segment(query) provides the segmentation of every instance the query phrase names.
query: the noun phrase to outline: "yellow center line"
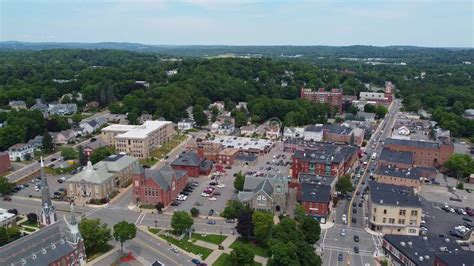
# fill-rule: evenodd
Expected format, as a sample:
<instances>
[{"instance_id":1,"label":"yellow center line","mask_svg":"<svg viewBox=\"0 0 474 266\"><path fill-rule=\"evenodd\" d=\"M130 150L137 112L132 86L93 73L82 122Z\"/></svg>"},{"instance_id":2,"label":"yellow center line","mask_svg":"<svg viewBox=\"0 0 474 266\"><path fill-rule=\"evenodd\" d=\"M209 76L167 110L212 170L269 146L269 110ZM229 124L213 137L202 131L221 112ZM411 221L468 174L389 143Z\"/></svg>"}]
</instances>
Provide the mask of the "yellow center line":
<instances>
[{"instance_id":1,"label":"yellow center line","mask_svg":"<svg viewBox=\"0 0 474 266\"><path fill-rule=\"evenodd\" d=\"M365 177L369 168L370 164L372 160L372 158L370 158L368 162L365 170L358 183L354 192L353 196L350 201L348 210L347 221L348 226L350 227L351 223L351 216L352 204L354 200L356 194L359 188L362 181Z\"/></svg>"}]
</instances>

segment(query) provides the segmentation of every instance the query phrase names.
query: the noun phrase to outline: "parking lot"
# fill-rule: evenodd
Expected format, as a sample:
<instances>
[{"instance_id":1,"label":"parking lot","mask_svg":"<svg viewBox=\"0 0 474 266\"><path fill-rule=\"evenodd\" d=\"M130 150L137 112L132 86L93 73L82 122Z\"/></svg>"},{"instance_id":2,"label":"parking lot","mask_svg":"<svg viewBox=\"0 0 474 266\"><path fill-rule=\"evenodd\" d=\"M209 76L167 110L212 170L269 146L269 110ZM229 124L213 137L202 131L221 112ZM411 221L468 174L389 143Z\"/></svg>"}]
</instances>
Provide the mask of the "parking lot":
<instances>
[{"instance_id":1,"label":"parking lot","mask_svg":"<svg viewBox=\"0 0 474 266\"><path fill-rule=\"evenodd\" d=\"M30 195L33 197L40 197L41 195L41 190L37 191L35 189L36 186L40 187L41 183L41 181L37 179L32 179L27 182L23 184L23 188L17 192L12 195L17 196L29 197ZM54 197L54 192L58 192L60 188L61 189L65 189L65 185L63 181L63 183L59 183L58 180L59 178L64 177L65 180L69 179L72 176L69 174L55 175L55 176L47 174L46 175L48 185L51 196L52 197Z\"/></svg>"},{"instance_id":2,"label":"parking lot","mask_svg":"<svg viewBox=\"0 0 474 266\"><path fill-rule=\"evenodd\" d=\"M235 163L232 165L231 169L224 169L225 173L221 177L217 179L218 184L225 187L221 187L215 186L215 190L220 192L221 195L215 196L217 200L213 201L209 200L210 197L205 197L201 196L205 188L210 187L209 183L214 181L211 174L210 176L203 176L196 178L190 178L190 181L196 181L199 185L189 194L187 199L181 202L180 206L169 206L168 211L181 210L188 211L192 208L195 207L200 210L200 214L206 217L211 209L216 213L213 215L218 216L224 209L228 200L229 200L236 196L233 185L234 179L234 175L240 171L243 173L250 172L260 172L264 174L270 173L271 174L281 173L286 177L289 173L290 165L272 165L275 155L275 157L281 154L285 155L286 159L281 158L274 161L276 162L282 159L284 162L291 161L291 153L284 152L281 143L276 143L274 148L271 149L269 153L259 156L256 163L248 166Z\"/></svg>"}]
</instances>

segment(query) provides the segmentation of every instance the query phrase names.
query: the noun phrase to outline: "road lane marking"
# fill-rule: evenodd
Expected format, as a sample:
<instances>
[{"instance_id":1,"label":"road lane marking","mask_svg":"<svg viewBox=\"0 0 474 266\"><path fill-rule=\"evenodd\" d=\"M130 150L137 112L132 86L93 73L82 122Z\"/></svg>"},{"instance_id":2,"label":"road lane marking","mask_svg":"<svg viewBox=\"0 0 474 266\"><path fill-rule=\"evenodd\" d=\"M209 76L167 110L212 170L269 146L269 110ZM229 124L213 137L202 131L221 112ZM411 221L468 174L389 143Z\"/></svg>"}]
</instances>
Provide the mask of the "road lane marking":
<instances>
[{"instance_id":1,"label":"road lane marking","mask_svg":"<svg viewBox=\"0 0 474 266\"><path fill-rule=\"evenodd\" d=\"M142 216L143 214L144 216L144 213L140 213L135 222L135 225L139 225L138 224Z\"/></svg>"},{"instance_id":2,"label":"road lane marking","mask_svg":"<svg viewBox=\"0 0 474 266\"><path fill-rule=\"evenodd\" d=\"M136 238L132 240L140 243L140 244L154 252L155 252L164 257L170 261L174 263L176 264L174 265L179 265L179 262L163 253L158 249L155 248L147 244L143 241L138 238Z\"/></svg>"}]
</instances>

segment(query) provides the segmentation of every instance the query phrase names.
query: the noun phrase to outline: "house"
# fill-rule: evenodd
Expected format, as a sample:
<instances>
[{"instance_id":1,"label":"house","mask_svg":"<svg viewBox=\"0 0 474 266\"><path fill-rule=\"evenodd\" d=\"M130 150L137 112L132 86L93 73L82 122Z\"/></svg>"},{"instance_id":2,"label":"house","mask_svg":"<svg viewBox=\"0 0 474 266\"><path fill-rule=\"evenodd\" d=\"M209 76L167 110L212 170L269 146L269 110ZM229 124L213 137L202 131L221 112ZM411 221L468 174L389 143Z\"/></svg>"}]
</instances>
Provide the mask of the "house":
<instances>
[{"instance_id":1,"label":"house","mask_svg":"<svg viewBox=\"0 0 474 266\"><path fill-rule=\"evenodd\" d=\"M50 104L49 107L48 111L49 115L58 115L60 116L74 114L76 111L77 113L77 105L75 104Z\"/></svg>"},{"instance_id":2,"label":"house","mask_svg":"<svg viewBox=\"0 0 474 266\"><path fill-rule=\"evenodd\" d=\"M94 165L89 161L87 165L83 171L79 172L66 181L66 186L68 195L75 196L80 200L101 199L106 198L115 191L122 187L126 187L131 183L133 174L139 166L138 159L133 157L121 154L113 154Z\"/></svg>"},{"instance_id":3,"label":"house","mask_svg":"<svg viewBox=\"0 0 474 266\"><path fill-rule=\"evenodd\" d=\"M86 121L82 121L79 125L79 126L84 134L91 134L95 131L100 129L101 127L107 123L107 122L106 118L100 117L98 117L91 120Z\"/></svg>"},{"instance_id":4,"label":"house","mask_svg":"<svg viewBox=\"0 0 474 266\"><path fill-rule=\"evenodd\" d=\"M149 88L150 85L149 82L145 81L135 81L135 84L140 85L146 88Z\"/></svg>"},{"instance_id":5,"label":"house","mask_svg":"<svg viewBox=\"0 0 474 266\"><path fill-rule=\"evenodd\" d=\"M219 113L225 110L225 103L222 101L217 101L209 105L208 109L210 110L214 107L216 107L219 112Z\"/></svg>"},{"instance_id":6,"label":"house","mask_svg":"<svg viewBox=\"0 0 474 266\"><path fill-rule=\"evenodd\" d=\"M32 139L30 139L27 143L27 144L32 146L33 148L37 150L41 150L43 146L43 136L38 136L40 135L36 136Z\"/></svg>"},{"instance_id":7,"label":"house","mask_svg":"<svg viewBox=\"0 0 474 266\"><path fill-rule=\"evenodd\" d=\"M456 241L441 237L435 236L418 236L391 234L383 236L382 243L383 254L388 258L388 265L432 266L466 266L471 265L474 260L474 252L470 251L465 251Z\"/></svg>"},{"instance_id":8,"label":"house","mask_svg":"<svg viewBox=\"0 0 474 266\"><path fill-rule=\"evenodd\" d=\"M300 173L298 179L297 200L305 210L306 214L316 219L322 223L325 223L331 211L331 202L333 190L335 183L335 178L331 176L321 176L309 173Z\"/></svg>"},{"instance_id":9,"label":"house","mask_svg":"<svg viewBox=\"0 0 474 266\"><path fill-rule=\"evenodd\" d=\"M78 101L82 101L83 100L83 96L82 93L78 92L80 93L68 93L61 96L60 100L61 102L67 97L72 100Z\"/></svg>"},{"instance_id":10,"label":"house","mask_svg":"<svg viewBox=\"0 0 474 266\"><path fill-rule=\"evenodd\" d=\"M280 128L280 126L272 125L274 126L266 126L265 129L265 137L269 139L274 140L278 139L281 135Z\"/></svg>"},{"instance_id":11,"label":"house","mask_svg":"<svg viewBox=\"0 0 474 266\"><path fill-rule=\"evenodd\" d=\"M362 119L363 121L372 122L370 123L375 122L375 115L374 113L370 113L364 112L359 111L358 113L357 111L356 117Z\"/></svg>"},{"instance_id":12,"label":"house","mask_svg":"<svg viewBox=\"0 0 474 266\"><path fill-rule=\"evenodd\" d=\"M99 107L99 103L96 101L92 101L88 103L87 103L84 108L84 111L89 111L95 108L98 108Z\"/></svg>"},{"instance_id":13,"label":"house","mask_svg":"<svg viewBox=\"0 0 474 266\"><path fill-rule=\"evenodd\" d=\"M166 164L158 170L145 169L139 167L133 177L133 201L139 204L155 205L160 202L165 206L168 206L180 193L186 186L188 181L187 171L175 170L168 164Z\"/></svg>"},{"instance_id":14,"label":"house","mask_svg":"<svg viewBox=\"0 0 474 266\"><path fill-rule=\"evenodd\" d=\"M9 155L10 161L14 161L19 160L21 161L25 160L29 160L33 158L34 156L34 152L35 148L31 145L24 143L19 143L10 147L8 151Z\"/></svg>"},{"instance_id":15,"label":"house","mask_svg":"<svg viewBox=\"0 0 474 266\"><path fill-rule=\"evenodd\" d=\"M69 130L64 130L60 132L56 133L50 133L52 137L53 141L54 144L59 145L63 145L71 142L74 141L78 134L79 133L71 129L67 129Z\"/></svg>"},{"instance_id":16,"label":"house","mask_svg":"<svg viewBox=\"0 0 474 266\"><path fill-rule=\"evenodd\" d=\"M234 133L235 129L235 127L232 119L229 118L222 121L223 120L218 120L214 122L211 126L211 132L215 134L226 135L230 135Z\"/></svg>"},{"instance_id":17,"label":"house","mask_svg":"<svg viewBox=\"0 0 474 266\"><path fill-rule=\"evenodd\" d=\"M31 107L30 106L30 110L37 110L43 113L43 116L48 116L49 105L43 103L41 100L37 99L35 104Z\"/></svg>"},{"instance_id":18,"label":"house","mask_svg":"<svg viewBox=\"0 0 474 266\"><path fill-rule=\"evenodd\" d=\"M91 138L88 143L84 144L83 147L83 151L86 156L89 157L93 154L96 149L102 147L106 147L108 146L106 142L100 138Z\"/></svg>"},{"instance_id":19,"label":"house","mask_svg":"<svg viewBox=\"0 0 474 266\"><path fill-rule=\"evenodd\" d=\"M9 104L10 107L14 110L18 111L22 109L27 109L26 103L23 101L10 101Z\"/></svg>"},{"instance_id":20,"label":"house","mask_svg":"<svg viewBox=\"0 0 474 266\"><path fill-rule=\"evenodd\" d=\"M9 171L11 167L10 158L8 153L6 152L0 152L0 175L1 175Z\"/></svg>"},{"instance_id":21,"label":"house","mask_svg":"<svg viewBox=\"0 0 474 266\"><path fill-rule=\"evenodd\" d=\"M240 102L236 105L236 109L246 111L244 112L248 112L247 107L247 102Z\"/></svg>"},{"instance_id":22,"label":"house","mask_svg":"<svg viewBox=\"0 0 474 266\"><path fill-rule=\"evenodd\" d=\"M390 184L379 183L374 181L369 181L368 215L369 227L372 230L384 234L389 234L408 235L419 236L420 226L422 218L422 206L419 197L411 190L404 186L398 186Z\"/></svg>"},{"instance_id":23,"label":"house","mask_svg":"<svg viewBox=\"0 0 474 266\"><path fill-rule=\"evenodd\" d=\"M17 215L16 215L13 213L8 212L8 210L1 208L0 209L0 227L11 227L16 226L16 221Z\"/></svg>"},{"instance_id":24,"label":"house","mask_svg":"<svg viewBox=\"0 0 474 266\"><path fill-rule=\"evenodd\" d=\"M282 174L279 173L275 175L267 175L263 177L246 176L245 178L243 191L239 191L238 198L239 200L249 205L252 209L272 212L272 213L276 212L285 213L288 208L287 204L288 190L288 183Z\"/></svg>"},{"instance_id":25,"label":"house","mask_svg":"<svg viewBox=\"0 0 474 266\"><path fill-rule=\"evenodd\" d=\"M178 70L177 69L173 69L171 70L167 70L166 73L167 76L170 77L177 74L178 72Z\"/></svg>"},{"instance_id":26,"label":"house","mask_svg":"<svg viewBox=\"0 0 474 266\"><path fill-rule=\"evenodd\" d=\"M194 128L195 124L194 120L187 118L178 122L178 129L182 131L184 131L189 130Z\"/></svg>"},{"instance_id":27,"label":"house","mask_svg":"<svg viewBox=\"0 0 474 266\"><path fill-rule=\"evenodd\" d=\"M200 175L209 175L211 171L213 166L212 162L207 159L201 154L191 151L181 155L171 163L171 167L176 170L186 171L189 177L197 177Z\"/></svg>"},{"instance_id":28,"label":"house","mask_svg":"<svg viewBox=\"0 0 474 266\"><path fill-rule=\"evenodd\" d=\"M143 124L146 122L144 121L148 121L153 120L153 118L151 114L143 114L139 116L138 120L139 124Z\"/></svg>"},{"instance_id":29,"label":"house","mask_svg":"<svg viewBox=\"0 0 474 266\"><path fill-rule=\"evenodd\" d=\"M285 127L283 131L283 138L286 139L300 138L304 138L304 134L305 128L297 127Z\"/></svg>"},{"instance_id":30,"label":"house","mask_svg":"<svg viewBox=\"0 0 474 266\"><path fill-rule=\"evenodd\" d=\"M471 120L474 120L474 109L468 109L464 111L463 117Z\"/></svg>"},{"instance_id":31,"label":"house","mask_svg":"<svg viewBox=\"0 0 474 266\"><path fill-rule=\"evenodd\" d=\"M244 137L252 137L256 132L256 126L254 125L245 125L247 126L242 126L240 129L240 135Z\"/></svg>"}]
</instances>

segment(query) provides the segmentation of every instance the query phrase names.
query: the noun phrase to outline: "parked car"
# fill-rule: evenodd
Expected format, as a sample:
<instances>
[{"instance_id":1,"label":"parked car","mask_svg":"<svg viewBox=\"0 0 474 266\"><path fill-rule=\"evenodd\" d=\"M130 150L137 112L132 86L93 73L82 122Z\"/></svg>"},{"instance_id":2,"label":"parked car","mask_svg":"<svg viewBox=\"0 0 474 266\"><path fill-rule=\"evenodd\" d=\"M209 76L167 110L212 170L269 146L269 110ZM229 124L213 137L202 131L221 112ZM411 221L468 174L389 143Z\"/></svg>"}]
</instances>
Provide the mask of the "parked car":
<instances>
[{"instance_id":1,"label":"parked car","mask_svg":"<svg viewBox=\"0 0 474 266\"><path fill-rule=\"evenodd\" d=\"M215 197L210 197L209 200L211 201L215 201L218 199Z\"/></svg>"},{"instance_id":2,"label":"parked car","mask_svg":"<svg viewBox=\"0 0 474 266\"><path fill-rule=\"evenodd\" d=\"M58 191L65 192L66 192L66 188L59 188Z\"/></svg>"},{"instance_id":3,"label":"parked car","mask_svg":"<svg viewBox=\"0 0 474 266\"><path fill-rule=\"evenodd\" d=\"M226 219L226 223L235 223L235 219Z\"/></svg>"},{"instance_id":4,"label":"parked car","mask_svg":"<svg viewBox=\"0 0 474 266\"><path fill-rule=\"evenodd\" d=\"M363 203L361 201L358 205L358 207L362 207L363 205Z\"/></svg>"},{"instance_id":5,"label":"parked car","mask_svg":"<svg viewBox=\"0 0 474 266\"><path fill-rule=\"evenodd\" d=\"M357 213L357 209L354 208L352 211L355 215Z\"/></svg>"},{"instance_id":6,"label":"parked car","mask_svg":"<svg viewBox=\"0 0 474 266\"><path fill-rule=\"evenodd\" d=\"M210 209L208 213L209 216L212 216L214 214L214 210L212 209Z\"/></svg>"},{"instance_id":7,"label":"parked car","mask_svg":"<svg viewBox=\"0 0 474 266\"><path fill-rule=\"evenodd\" d=\"M357 242L359 242L359 236L357 235L354 236L354 241Z\"/></svg>"},{"instance_id":8,"label":"parked car","mask_svg":"<svg viewBox=\"0 0 474 266\"><path fill-rule=\"evenodd\" d=\"M200 260L196 259L192 259L191 262L197 265L199 265L201 263Z\"/></svg>"},{"instance_id":9,"label":"parked car","mask_svg":"<svg viewBox=\"0 0 474 266\"><path fill-rule=\"evenodd\" d=\"M195 204L193 205L198 206L202 206L204 205L200 202L195 202Z\"/></svg>"},{"instance_id":10,"label":"parked car","mask_svg":"<svg viewBox=\"0 0 474 266\"><path fill-rule=\"evenodd\" d=\"M343 261L343 254L341 253L339 253L338 257L338 261L341 262Z\"/></svg>"},{"instance_id":11,"label":"parked car","mask_svg":"<svg viewBox=\"0 0 474 266\"><path fill-rule=\"evenodd\" d=\"M180 205L180 201L175 200L175 202L174 200L171 204L171 206L179 206Z\"/></svg>"},{"instance_id":12,"label":"parked car","mask_svg":"<svg viewBox=\"0 0 474 266\"><path fill-rule=\"evenodd\" d=\"M346 234L345 229L342 229L340 234L342 235L340 236L345 236Z\"/></svg>"},{"instance_id":13,"label":"parked car","mask_svg":"<svg viewBox=\"0 0 474 266\"><path fill-rule=\"evenodd\" d=\"M470 222L472 222L472 219L465 217L463 217L462 220Z\"/></svg>"},{"instance_id":14,"label":"parked car","mask_svg":"<svg viewBox=\"0 0 474 266\"><path fill-rule=\"evenodd\" d=\"M12 200L11 197L8 196L4 196L3 199L5 201L11 201Z\"/></svg>"},{"instance_id":15,"label":"parked car","mask_svg":"<svg viewBox=\"0 0 474 266\"><path fill-rule=\"evenodd\" d=\"M354 253L358 254L359 253L359 249L356 245L354 248Z\"/></svg>"},{"instance_id":16,"label":"parked car","mask_svg":"<svg viewBox=\"0 0 474 266\"><path fill-rule=\"evenodd\" d=\"M355 224L357 220L356 219L354 216L352 219L352 223L354 223Z\"/></svg>"},{"instance_id":17,"label":"parked car","mask_svg":"<svg viewBox=\"0 0 474 266\"><path fill-rule=\"evenodd\" d=\"M34 190L35 188L35 191L39 192L40 190L39 186L35 186Z\"/></svg>"},{"instance_id":18,"label":"parked car","mask_svg":"<svg viewBox=\"0 0 474 266\"><path fill-rule=\"evenodd\" d=\"M205 223L212 225L215 225L216 223L216 221L214 220L209 220Z\"/></svg>"}]
</instances>

